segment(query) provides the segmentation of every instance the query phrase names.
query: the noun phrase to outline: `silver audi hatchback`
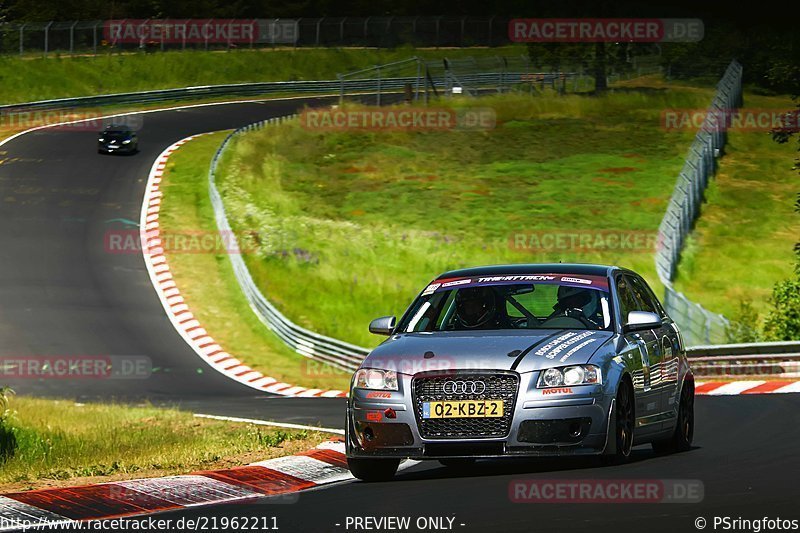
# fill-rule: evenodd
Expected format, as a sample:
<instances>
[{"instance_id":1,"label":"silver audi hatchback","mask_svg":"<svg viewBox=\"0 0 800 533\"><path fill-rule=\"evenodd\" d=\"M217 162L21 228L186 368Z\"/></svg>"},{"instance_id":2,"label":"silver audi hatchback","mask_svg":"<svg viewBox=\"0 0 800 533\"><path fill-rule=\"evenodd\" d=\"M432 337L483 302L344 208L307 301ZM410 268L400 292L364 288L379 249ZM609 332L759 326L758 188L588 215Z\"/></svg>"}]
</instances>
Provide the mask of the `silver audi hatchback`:
<instances>
[{"instance_id":1,"label":"silver audi hatchback","mask_svg":"<svg viewBox=\"0 0 800 533\"><path fill-rule=\"evenodd\" d=\"M521 456L597 455L610 462L626 461L635 445L649 443L659 452L689 450L693 435L694 380L679 331L642 277L629 270L611 266L571 264L537 264L477 267L444 273L425 287L398 322L395 317L381 317L371 322L369 331L389 337L369 354L353 377L347 407L346 450L349 467L355 477L367 481L391 479L402 459L437 460L448 466L467 465L476 459Z\"/></svg>"}]
</instances>

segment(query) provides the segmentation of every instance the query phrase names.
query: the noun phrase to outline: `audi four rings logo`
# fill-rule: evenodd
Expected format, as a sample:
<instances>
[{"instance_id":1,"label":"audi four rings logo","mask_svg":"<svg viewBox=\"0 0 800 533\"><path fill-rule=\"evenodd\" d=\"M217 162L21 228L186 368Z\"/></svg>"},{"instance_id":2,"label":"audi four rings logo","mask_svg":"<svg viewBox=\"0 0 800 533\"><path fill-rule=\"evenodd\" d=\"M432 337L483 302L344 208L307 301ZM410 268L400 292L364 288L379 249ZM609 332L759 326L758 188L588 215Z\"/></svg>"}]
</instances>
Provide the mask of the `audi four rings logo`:
<instances>
[{"instance_id":1,"label":"audi four rings logo","mask_svg":"<svg viewBox=\"0 0 800 533\"><path fill-rule=\"evenodd\" d=\"M446 394L482 394L486 389L486 384L482 381L446 381L443 386L443 392Z\"/></svg>"}]
</instances>

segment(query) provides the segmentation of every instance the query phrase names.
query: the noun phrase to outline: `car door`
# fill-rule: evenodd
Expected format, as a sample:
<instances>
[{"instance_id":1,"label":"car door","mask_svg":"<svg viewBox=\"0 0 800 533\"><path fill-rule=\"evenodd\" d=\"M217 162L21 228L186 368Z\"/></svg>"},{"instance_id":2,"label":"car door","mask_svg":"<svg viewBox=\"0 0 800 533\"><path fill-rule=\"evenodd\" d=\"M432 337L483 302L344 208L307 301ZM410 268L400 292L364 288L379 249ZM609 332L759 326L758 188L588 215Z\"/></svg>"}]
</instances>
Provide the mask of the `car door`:
<instances>
[{"instance_id":1,"label":"car door","mask_svg":"<svg viewBox=\"0 0 800 533\"><path fill-rule=\"evenodd\" d=\"M660 426L656 418L659 411L659 390L653 385L652 365L658 359L657 340L654 332L649 329L623 332L623 338L626 344L625 351L632 357L628 359L632 369L632 375L636 400L636 424L637 430L640 434L658 430ZM632 311L643 311L643 305L638 299L629 276L620 273L615 279L620 310L621 325L626 326L628 313Z\"/></svg>"},{"instance_id":2,"label":"car door","mask_svg":"<svg viewBox=\"0 0 800 533\"><path fill-rule=\"evenodd\" d=\"M659 353L656 365L651 365L651 376L655 376L654 386L658 388L659 396L659 412L667 425L671 424L671 420L677 413L677 402L678 396L680 355L681 351L679 335L671 320L646 282L640 276L632 276L631 282L637 296L651 312L658 314L662 317L662 326L653 330L658 342Z\"/></svg>"}]
</instances>

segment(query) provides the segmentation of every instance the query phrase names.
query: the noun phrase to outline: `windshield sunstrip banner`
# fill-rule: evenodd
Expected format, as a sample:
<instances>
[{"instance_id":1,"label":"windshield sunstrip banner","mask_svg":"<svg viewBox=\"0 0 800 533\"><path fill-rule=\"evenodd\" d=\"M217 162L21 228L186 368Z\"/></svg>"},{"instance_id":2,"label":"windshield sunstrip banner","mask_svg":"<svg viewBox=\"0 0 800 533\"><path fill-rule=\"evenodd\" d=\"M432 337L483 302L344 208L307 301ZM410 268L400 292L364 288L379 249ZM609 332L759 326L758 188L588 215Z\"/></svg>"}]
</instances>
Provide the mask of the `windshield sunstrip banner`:
<instances>
[{"instance_id":1,"label":"windshield sunstrip banner","mask_svg":"<svg viewBox=\"0 0 800 533\"><path fill-rule=\"evenodd\" d=\"M456 288L462 288L479 286L500 285L538 284L548 284L576 286L598 290L608 290L608 279L602 276L559 274L524 274L522 275L508 275L439 279L429 284L423 292L423 296Z\"/></svg>"}]
</instances>

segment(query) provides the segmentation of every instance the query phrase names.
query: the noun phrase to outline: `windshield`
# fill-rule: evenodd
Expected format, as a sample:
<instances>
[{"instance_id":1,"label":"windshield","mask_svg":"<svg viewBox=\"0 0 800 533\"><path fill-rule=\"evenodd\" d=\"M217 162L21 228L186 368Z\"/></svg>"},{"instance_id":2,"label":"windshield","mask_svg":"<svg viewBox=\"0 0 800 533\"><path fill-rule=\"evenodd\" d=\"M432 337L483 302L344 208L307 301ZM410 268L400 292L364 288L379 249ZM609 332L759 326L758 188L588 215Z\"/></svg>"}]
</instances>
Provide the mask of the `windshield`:
<instances>
[{"instance_id":1,"label":"windshield","mask_svg":"<svg viewBox=\"0 0 800 533\"><path fill-rule=\"evenodd\" d=\"M412 305L398 328L398 332L416 332L523 329L570 329L609 330L611 324L608 285L605 277L556 274L500 276L438 280L430 284Z\"/></svg>"},{"instance_id":2,"label":"windshield","mask_svg":"<svg viewBox=\"0 0 800 533\"><path fill-rule=\"evenodd\" d=\"M122 139L127 138L130 134L130 132L119 130L109 130L111 131L106 131L100 134L101 137L116 139Z\"/></svg>"}]
</instances>

